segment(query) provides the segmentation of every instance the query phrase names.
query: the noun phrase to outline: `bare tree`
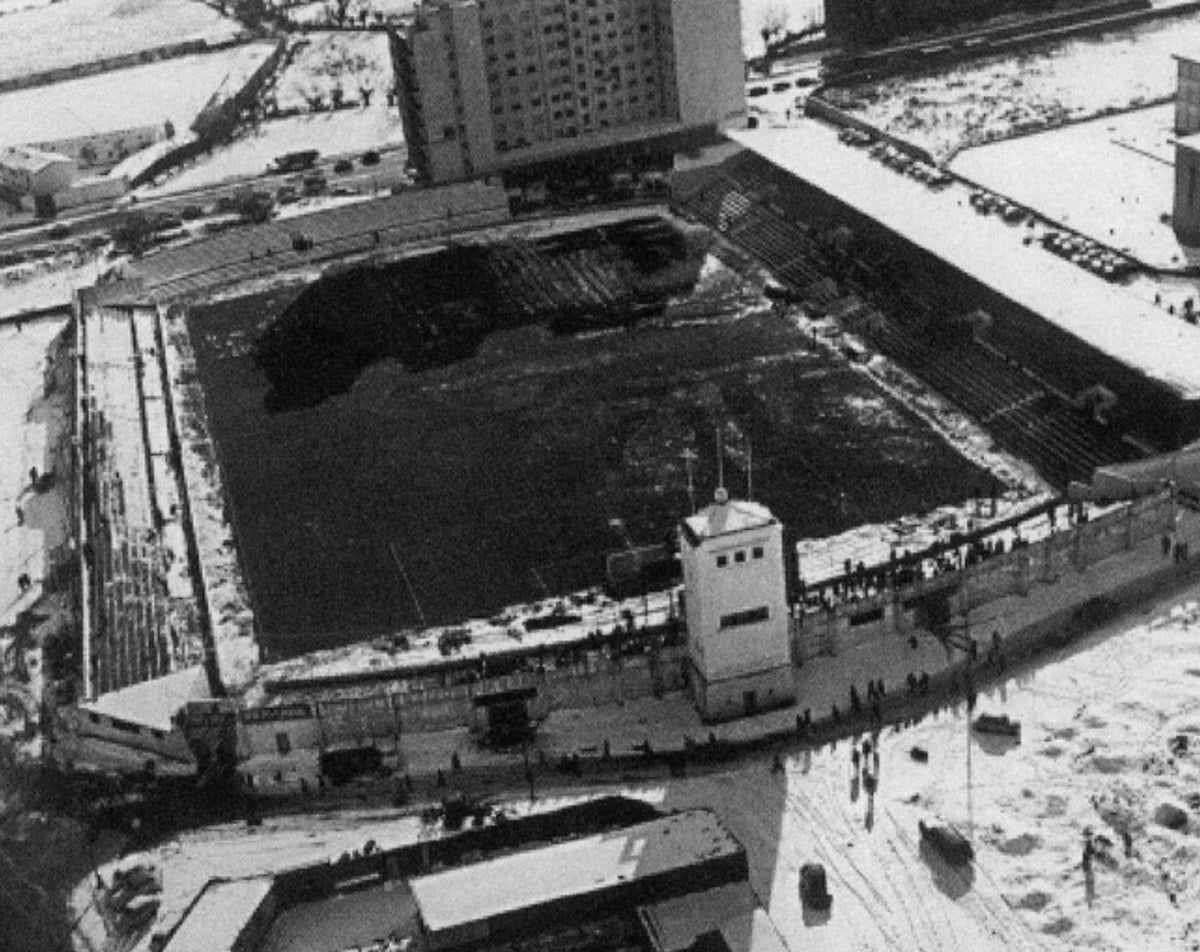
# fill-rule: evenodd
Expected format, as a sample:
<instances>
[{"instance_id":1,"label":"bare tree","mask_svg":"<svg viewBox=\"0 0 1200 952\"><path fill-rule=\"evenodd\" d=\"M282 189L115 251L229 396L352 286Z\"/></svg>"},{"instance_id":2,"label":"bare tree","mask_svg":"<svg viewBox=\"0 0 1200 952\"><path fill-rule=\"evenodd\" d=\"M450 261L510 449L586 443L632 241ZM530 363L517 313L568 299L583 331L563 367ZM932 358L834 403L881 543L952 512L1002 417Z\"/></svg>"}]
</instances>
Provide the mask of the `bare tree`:
<instances>
[{"instance_id":1,"label":"bare tree","mask_svg":"<svg viewBox=\"0 0 1200 952\"><path fill-rule=\"evenodd\" d=\"M768 46L772 39L783 34L786 30L789 16L787 9L781 3L773 3L764 10L760 23L759 31L764 43L764 47Z\"/></svg>"}]
</instances>

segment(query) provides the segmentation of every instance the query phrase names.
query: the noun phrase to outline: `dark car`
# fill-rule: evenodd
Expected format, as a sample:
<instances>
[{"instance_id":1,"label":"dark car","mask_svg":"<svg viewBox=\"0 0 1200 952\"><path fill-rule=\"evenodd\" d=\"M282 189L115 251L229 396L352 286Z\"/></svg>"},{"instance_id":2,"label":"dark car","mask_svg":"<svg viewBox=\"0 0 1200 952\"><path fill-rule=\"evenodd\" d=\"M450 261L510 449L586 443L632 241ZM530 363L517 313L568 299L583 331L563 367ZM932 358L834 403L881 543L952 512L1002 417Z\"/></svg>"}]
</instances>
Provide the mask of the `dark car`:
<instances>
[{"instance_id":1,"label":"dark car","mask_svg":"<svg viewBox=\"0 0 1200 952\"><path fill-rule=\"evenodd\" d=\"M353 163L348 159L340 159L333 165L333 172L340 174L347 173L353 170Z\"/></svg>"},{"instance_id":2,"label":"dark car","mask_svg":"<svg viewBox=\"0 0 1200 952\"><path fill-rule=\"evenodd\" d=\"M1021 730L1021 724L1007 715L996 715L981 713L974 722L974 728L977 732L996 734L1020 738Z\"/></svg>"},{"instance_id":3,"label":"dark car","mask_svg":"<svg viewBox=\"0 0 1200 952\"><path fill-rule=\"evenodd\" d=\"M63 239L71 235L71 227L64 223L59 223L50 228L47 233L48 237L55 240Z\"/></svg>"},{"instance_id":4,"label":"dark car","mask_svg":"<svg viewBox=\"0 0 1200 952\"><path fill-rule=\"evenodd\" d=\"M923 821L919 821L919 829L922 840L949 862L956 865L963 865L970 862L974 857L973 847L963 834L949 825L927 824Z\"/></svg>"},{"instance_id":5,"label":"dark car","mask_svg":"<svg viewBox=\"0 0 1200 952\"><path fill-rule=\"evenodd\" d=\"M204 213L202 207L195 205L187 205L182 208L179 213L179 217L185 221L192 221L202 217Z\"/></svg>"},{"instance_id":6,"label":"dark car","mask_svg":"<svg viewBox=\"0 0 1200 952\"><path fill-rule=\"evenodd\" d=\"M832 901L832 897L828 891L827 885L826 872L822 864L818 863L807 863L802 866L800 871L799 888L800 897L803 904L817 910L826 910L830 908Z\"/></svg>"},{"instance_id":7,"label":"dark car","mask_svg":"<svg viewBox=\"0 0 1200 952\"><path fill-rule=\"evenodd\" d=\"M374 150L369 150L361 156L361 164L365 166L371 166L379 164L381 160L379 152Z\"/></svg>"}]
</instances>

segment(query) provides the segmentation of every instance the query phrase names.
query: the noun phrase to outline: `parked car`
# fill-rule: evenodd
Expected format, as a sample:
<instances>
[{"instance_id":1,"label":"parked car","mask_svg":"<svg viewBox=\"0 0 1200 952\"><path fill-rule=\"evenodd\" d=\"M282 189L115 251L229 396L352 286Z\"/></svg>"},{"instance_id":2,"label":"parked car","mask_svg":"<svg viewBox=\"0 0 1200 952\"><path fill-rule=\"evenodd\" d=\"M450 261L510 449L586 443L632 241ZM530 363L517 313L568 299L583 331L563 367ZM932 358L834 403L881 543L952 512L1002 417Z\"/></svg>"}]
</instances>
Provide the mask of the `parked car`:
<instances>
[{"instance_id":1,"label":"parked car","mask_svg":"<svg viewBox=\"0 0 1200 952\"><path fill-rule=\"evenodd\" d=\"M953 865L963 865L971 861L974 857L973 847L964 835L952 826L936 824L927 824L923 821L918 823L921 839Z\"/></svg>"},{"instance_id":2,"label":"parked car","mask_svg":"<svg viewBox=\"0 0 1200 952\"><path fill-rule=\"evenodd\" d=\"M338 174L342 174L347 173L353 170L353 164L351 160L342 158L336 161L333 167L333 171Z\"/></svg>"},{"instance_id":3,"label":"parked car","mask_svg":"<svg viewBox=\"0 0 1200 952\"><path fill-rule=\"evenodd\" d=\"M186 221L191 221L199 218L203 216L203 209L196 205L187 205L182 208L179 213L179 217Z\"/></svg>"},{"instance_id":4,"label":"parked car","mask_svg":"<svg viewBox=\"0 0 1200 952\"><path fill-rule=\"evenodd\" d=\"M1019 739L1021 731L1021 724L1007 715L996 715L981 713L976 719L973 726L978 732L997 734L1014 737Z\"/></svg>"},{"instance_id":5,"label":"parked car","mask_svg":"<svg viewBox=\"0 0 1200 952\"><path fill-rule=\"evenodd\" d=\"M821 863L806 863L800 869L799 892L802 903L806 906L818 910L826 910L830 908L832 901L832 897L828 891L827 884L826 871Z\"/></svg>"},{"instance_id":6,"label":"parked car","mask_svg":"<svg viewBox=\"0 0 1200 952\"><path fill-rule=\"evenodd\" d=\"M379 164L381 160L380 153L375 150L367 150L361 157L361 164L365 166L371 166Z\"/></svg>"},{"instance_id":7,"label":"parked car","mask_svg":"<svg viewBox=\"0 0 1200 952\"><path fill-rule=\"evenodd\" d=\"M71 230L70 226L64 223L58 223L50 228L47 233L48 237L55 240L60 240L66 238L71 234Z\"/></svg>"}]
</instances>

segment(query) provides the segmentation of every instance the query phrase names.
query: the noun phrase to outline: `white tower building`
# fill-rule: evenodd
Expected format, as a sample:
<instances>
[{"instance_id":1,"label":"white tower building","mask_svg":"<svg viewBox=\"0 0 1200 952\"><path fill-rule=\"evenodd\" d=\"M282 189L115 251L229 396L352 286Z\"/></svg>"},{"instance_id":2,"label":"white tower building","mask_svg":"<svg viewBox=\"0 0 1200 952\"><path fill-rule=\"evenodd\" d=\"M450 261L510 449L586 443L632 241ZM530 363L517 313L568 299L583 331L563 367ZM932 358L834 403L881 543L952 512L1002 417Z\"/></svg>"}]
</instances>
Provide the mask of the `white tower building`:
<instances>
[{"instance_id":1,"label":"white tower building","mask_svg":"<svg viewBox=\"0 0 1200 952\"><path fill-rule=\"evenodd\" d=\"M754 502L729 499L726 490L718 488L714 503L680 523L680 541L691 680L695 702L704 721L731 719L795 701L795 685L791 658L781 525L766 507Z\"/></svg>"}]
</instances>

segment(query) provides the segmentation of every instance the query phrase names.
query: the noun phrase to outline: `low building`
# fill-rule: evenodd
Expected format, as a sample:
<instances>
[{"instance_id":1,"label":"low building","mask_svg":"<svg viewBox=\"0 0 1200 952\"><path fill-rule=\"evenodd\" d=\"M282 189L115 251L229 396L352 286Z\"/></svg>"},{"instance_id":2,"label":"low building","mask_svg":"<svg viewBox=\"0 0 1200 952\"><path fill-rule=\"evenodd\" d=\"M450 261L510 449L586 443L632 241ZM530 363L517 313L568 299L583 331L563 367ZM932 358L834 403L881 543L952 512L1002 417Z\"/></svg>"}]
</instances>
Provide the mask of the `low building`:
<instances>
[{"instance_id":1,"label":"low building","mask_svg":"<svg viewBox=\"0 0 1200 952\"><path fill-rule=\"evenodd\" d=\"M410 882L427 948L433 952L536 933L550 925L595 918L599 915L748 879L746 852L712 812L692 810L629 827L415 878Z\"/></svg>"},{"instance_id":2,"label":"low building","mask_svg":"<svg viewBox=\"0 0 1200 952\"><path fill-rule=\"evenodd\" d=\"M64 155L29 147L12 147L0 150L0 188L11 198L19 200L26 197L35 198L52 195L67 188L75 178L76 166L70 158Z\"/></svg>"},{"instance_id":3,"label":"low building","mask_svg":"<svg viewBox=\"0 0 1200 952\"><path fill-rule=\"evenodd\" d=\"M731 500L721 487L713 504L680 523L680 550L683 569L690 681L697 708L706 721L729 719L792 703L795 699L795 681L791 662L789 613L787 603L782 526L766 507L751 501Z\"/></svg>"},{"instance_id":4,"label":"low building","mask_svg":"<svg viewBox=\"0 0 1200 952\"><path fill-rule=\"evenodd\" d=\"M97 132L83 129L76 134L36 143L34 148L61 154L74 161L78 168L104 171L116 165L123 160L166 137L165 125L151 124Z\"/></svg>"}]
</instances>

